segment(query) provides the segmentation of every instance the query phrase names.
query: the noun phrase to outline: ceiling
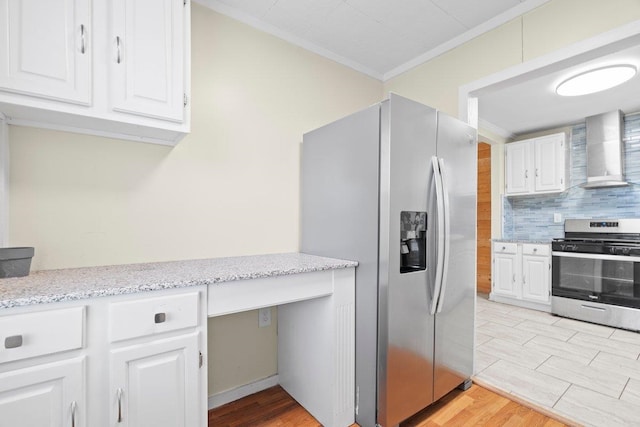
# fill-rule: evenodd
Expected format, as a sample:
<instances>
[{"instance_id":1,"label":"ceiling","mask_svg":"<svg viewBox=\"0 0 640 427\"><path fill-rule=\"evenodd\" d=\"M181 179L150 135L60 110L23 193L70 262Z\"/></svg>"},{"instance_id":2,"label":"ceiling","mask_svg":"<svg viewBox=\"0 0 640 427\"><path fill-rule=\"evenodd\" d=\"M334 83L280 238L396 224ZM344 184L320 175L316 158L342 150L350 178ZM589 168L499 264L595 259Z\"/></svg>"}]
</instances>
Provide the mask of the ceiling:
<instances>
[{"instance_id":1,"label":"ceiling","mask_svg":"<svg viewBox=\"0 0 640 427\"><path fill-rule=\"evenodd\" d=\"M194 0L226 15L383 81L389 79L456 47L477 36L544 4L548 0L258 0ZM588 116L618 109L628 113L640 111L640 96L628 96L640 93L640 75L619 87L601 93L577 97L561 97L555 94L556 85L568 77L595 66L620 61L633 64L640 69L640 36L630 42L619 43L560 61L544 69L486 87L472 93L478 100L478 115L481 127L507 139L519 135L581 122Z\"/></svg>"},{"instance_id":2,"label":"ceiling","mask_svg":"<svg viewBox=\"0 0 640 427\"><path fill-rule=\"evenodd\" d=\"M342 63L381 80L385 80L471 39L550 0L381 0L195 0L213 9Z\"/></svg>"},{"instance_id":3,"label":"ceiling","mask_svg":"<svg viewBox=\"0 0 640 427\"><path fill-rule=\"evenodd\" d=\"M587 70L615 64L632 64L640 71L640 37L636 36L622 43L610 45L596 54L590 54L583 58L575 58L572 64L563 64L533 77L517 79L513 82L503 82L497 87L489 87L474 93L478 98L478 115L481 120L481 126L507 138L548 129L584 122L585 117L619 109L626 114L640 112L640 75L636 74L632 79L619 86L597 93L582 96L566 97L560 96L555 93L556 86L569 77Z\"/></svg>"}]
</instances>

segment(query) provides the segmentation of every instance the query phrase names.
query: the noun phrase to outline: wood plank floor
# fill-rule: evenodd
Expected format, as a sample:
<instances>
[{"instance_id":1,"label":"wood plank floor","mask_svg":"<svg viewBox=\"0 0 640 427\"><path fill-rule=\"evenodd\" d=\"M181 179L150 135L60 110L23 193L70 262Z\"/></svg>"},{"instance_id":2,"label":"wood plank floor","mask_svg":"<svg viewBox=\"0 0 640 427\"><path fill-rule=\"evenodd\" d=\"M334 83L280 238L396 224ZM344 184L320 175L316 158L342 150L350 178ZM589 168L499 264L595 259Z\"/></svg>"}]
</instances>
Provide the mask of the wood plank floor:
<instances>
[{"instance_id":1,"label":"wood plank floor","mask_svg":"<svg viewBox=\"0 0 640 427\"><path fill-rule=\"evenodd\" d=\"M402 423L400 427L429 427L452 426L521 426L558 427L566 425L475 384L467 391L454 390L438 402ZM318 422L279 386L271 388L212 410L208 413L208 427L273 427L277 426L306 427L322 427Z\"/></svg>"}]
</instances>

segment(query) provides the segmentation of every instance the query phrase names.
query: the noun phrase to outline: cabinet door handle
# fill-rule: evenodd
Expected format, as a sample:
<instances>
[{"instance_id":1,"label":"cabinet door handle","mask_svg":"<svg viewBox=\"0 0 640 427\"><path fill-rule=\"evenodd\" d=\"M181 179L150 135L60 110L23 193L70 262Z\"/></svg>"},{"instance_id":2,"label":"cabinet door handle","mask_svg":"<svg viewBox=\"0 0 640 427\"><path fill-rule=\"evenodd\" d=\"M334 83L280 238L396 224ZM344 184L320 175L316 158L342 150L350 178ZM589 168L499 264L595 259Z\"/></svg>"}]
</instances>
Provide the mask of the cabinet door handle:
<instances>
[{"instance_id":1,"label":"cabinet door handle","mask_svg":"<svg viewBox=\"0 0 640 427\"><path fill-rule=\"evenodd\" d=\"M120 64L121 62L121 40L119 36L116 37L117 53L117 64Z\"/></svg>"},{"instance_id":2,"label":"cabinet door handle","mask_svg":"<svg viewBox=\"0 0 640 427\"><path fill-rule=\"evenodd\" d=\"M516 281L516 276L517 275L513 274L513 283L517 282Z\"/></svg>"},{"instance_id":3,"label":"cabinet door handle","mask_svg":"<svg viewBox=\"0 0 640 427\"><path fill-rule=\"evenodd\" d=\"M162 312L160 313L156 313L154 317L154 321L156 324L163 323L166 321L166 313Z\"/></svg>"},{"instance_id":4,"label":"cabinet door handle","mask_svg":"<svg viewBox=\"0 0 640 427\"><path fill-rule=\"evenodd\" d=\"M122 410L122 403L123 389L118 387L117 391L118 407L117 422L120 423L123 421Z\"/></svg>"},{"instance_id":5,"label":"cabinet door handle","mask_svg":"<svg viewBox=\"0 0 640 427\"><path fill-rule=\"evenodd\" d=\"M15 335L13 336L5 337L4 344L5 349L9 349L21 347L23 344L23 336L21 335Z\"/></svg>"},{"instance_id":6,"label":"cabinet door handle","mask_svg":"<svg viewBox=\"0 0 640 427\"><path fill-rule=\"evenodd\" d=\"M71 427L76 427L76 419L77 403L76 401L72 401L71 404Z\"/></svg>"},{"instance_id":7,"label":"cabinet door handle","mask_svg":"<svg viewBox=\"0 0 640 427\"><path fill-rule=\"evenodd\" d=\"M522 280L523 284L526 284L526 276L523 275Z\"/></svg>"},{"instance_id":8,"label":"cabinet door handle","mask_svg":"<svg viewBox=\"0 0 640 427\"><path fill-rule=\"evenodd\" d=\"M539 171L537 168L535 171L535 176L538 177L539 175Z\"/></svg>"},{"instance_id":9,"label":"cabinet door handle","mask_svg":"<svg viewBox=\"0 0 640 427\"><path fill-rule=\"evenodd\" d=\"M85 31L85 27L82 23L80 27L81 37L81 48L80 50L81 54L85 54L86 50L86 44Z\"/></svg>"},{"instance_id":10,"label":"cabinet door handle","mask_svg":"<svg viewBox=\"0 0 640 427\"><path fill-rule=\"evenodd\" d=\"M528 170L525 170L525 179L528 179Z\"/></svg>"}]
</instances>

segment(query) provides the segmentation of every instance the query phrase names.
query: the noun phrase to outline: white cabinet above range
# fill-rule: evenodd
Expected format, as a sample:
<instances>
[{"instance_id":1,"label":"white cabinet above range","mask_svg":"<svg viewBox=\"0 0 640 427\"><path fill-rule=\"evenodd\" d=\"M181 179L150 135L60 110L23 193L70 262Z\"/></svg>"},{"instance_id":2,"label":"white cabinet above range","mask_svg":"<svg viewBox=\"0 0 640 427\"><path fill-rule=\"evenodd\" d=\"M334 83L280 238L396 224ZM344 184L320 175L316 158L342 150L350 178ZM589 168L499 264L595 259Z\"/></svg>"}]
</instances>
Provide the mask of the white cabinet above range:
<instances>
[{"instance_id":1,"label":"white cabinet above range","mask_svg":"<svg viewBox=\"0 0 640 427\"><path fill-rule=\"evenodd\" d=\"M568 145L565 140L564 132L505 144L505 194L509 196L554 193L561 192L566 189L569 169L567 164L569 157L567 151Z\"/></svg>"},{"instance_id":2,"label":"white cabinet above range","mask_svg":"<svg viewBox=\"0 0 640 427\"><path fill-rule=\"evenodd\" d=\"M175 145L190 129L189 99L190 51L190 2L182 0L115 0L110 2L86 0L52 0L45 2L29 0L0 0L0 60L0 113L6 114L8 124L25 125L170 145Z\"/></svg>"}]
</instances>

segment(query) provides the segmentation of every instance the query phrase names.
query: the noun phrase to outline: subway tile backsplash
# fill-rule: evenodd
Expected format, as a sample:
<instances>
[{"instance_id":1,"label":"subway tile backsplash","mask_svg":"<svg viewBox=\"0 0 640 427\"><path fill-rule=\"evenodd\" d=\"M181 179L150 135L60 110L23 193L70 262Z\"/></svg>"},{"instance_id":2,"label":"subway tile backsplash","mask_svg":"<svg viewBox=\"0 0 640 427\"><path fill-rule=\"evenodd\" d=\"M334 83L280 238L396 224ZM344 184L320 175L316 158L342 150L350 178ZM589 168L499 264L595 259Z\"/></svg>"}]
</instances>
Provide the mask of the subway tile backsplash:
<instances>
[{"instance_id":1,"label":"subway tile backsplash","mask_svg":"<svg viewBox=\"0 0 640 427\"><path fill-rule=\"evenodd\" d=\"M577 125L572 128L570 140L570 187L562 193L547 195L503 197L503 239L524 239L541 240L562 237L564 219L571 218L631 218L640 217L640 114L625 116L624 123L625 178L630 185L625 187L588 189L584 189L579 186L586 181L586 129L584 124ZM562 214L563 223L553 223L554 213Z\"/></svg>"}]
</instances>

